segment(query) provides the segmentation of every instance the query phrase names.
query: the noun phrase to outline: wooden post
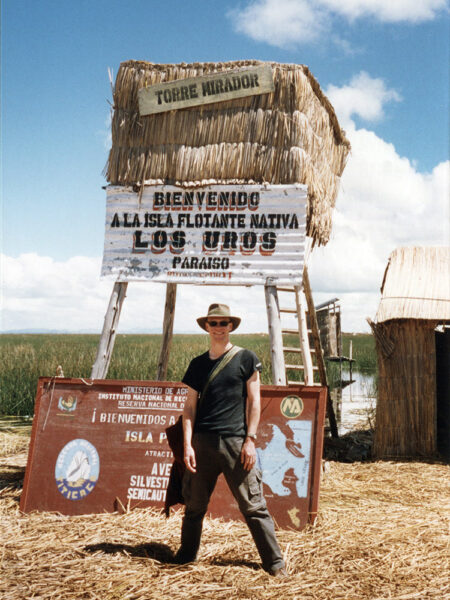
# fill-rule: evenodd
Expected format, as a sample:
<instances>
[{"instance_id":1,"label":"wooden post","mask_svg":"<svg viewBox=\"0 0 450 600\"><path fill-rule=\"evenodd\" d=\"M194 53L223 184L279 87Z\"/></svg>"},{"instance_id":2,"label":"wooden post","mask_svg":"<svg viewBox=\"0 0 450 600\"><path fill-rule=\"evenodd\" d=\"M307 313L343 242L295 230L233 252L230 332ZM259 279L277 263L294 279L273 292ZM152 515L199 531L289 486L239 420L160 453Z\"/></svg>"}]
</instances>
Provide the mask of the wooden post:
<instances>
[{"instance_id":1,"label":"wooden post","mask_svg":"<svg viewBox=\"0 0 450 600\"><path fill-rule=\"evenodd\" d=\"M116 282L114 285L107 311L105 315L103 328L98 347L96 359L92 368L91 375L91 379L105 379L108 371L114 345L122 305L125 298L128 284L127 282Z\"/></svg>"},{"instance_id":2,"label":"wooden post","mask_svg":"<svg viewBox=\"0 0 450 600\"><path fill-rule=\"evenodd\" d=\"M320 335L315 308L312 295L307 268L305 264L303 274L303 288L306 298L311 329L315 349L317 364L319 372L321 384L327 387L327 411L332 437L338 438L338 433L337 424L328 384L325 364L320 339Z\"/></svg>"},{"instance_id":3,"label":"wooden post","mask_svg":"<svg viewBox=\"0 0 450 600\"><path fill-rule=\"evenodd\" d=\"M301 293L300 289L296 285L295 292L297 315L298 321L300 326L299 331L299 338L304 370L304 379L305 385L314 385L313 367L309 342L307 323L304 304L300 295Z\"/></svg>"},{"instance_id":4,"label":"wooden post","mask_svg":"<svg viewBox=\"0 0 450 600\"><path fill-rule=\"evenodd\" d=\"M279 304L277 290L275 286L265 284L265 294L268 319L270 347L271 355L272 377L272 384L286 386L286 377L284 357Z\"/></svg>"},{"instance_id":5,"label":"wooden post","mask_svg":"<svg viewBox=\"0 0 450 600\"><path fill-rule=\"evenodd\" d=\"M352 345L352 340L350 340L349 353L349 367L350 377L350 381L352 381L352 370L353 358Z\"/></svg>"},{"instance_id":6,"label":"wooden post","mask_svg":"<svg viewBox=\"0 0 450 600\"><path fill-rule=\"evenodd\" d=\"M160 353L158 361L156 381L164 381L167 376L167 370L172 339L176 299L177 284L171 283L166 283L166 295L163 326L163 330Z\"/></svg>"}]
</instances>

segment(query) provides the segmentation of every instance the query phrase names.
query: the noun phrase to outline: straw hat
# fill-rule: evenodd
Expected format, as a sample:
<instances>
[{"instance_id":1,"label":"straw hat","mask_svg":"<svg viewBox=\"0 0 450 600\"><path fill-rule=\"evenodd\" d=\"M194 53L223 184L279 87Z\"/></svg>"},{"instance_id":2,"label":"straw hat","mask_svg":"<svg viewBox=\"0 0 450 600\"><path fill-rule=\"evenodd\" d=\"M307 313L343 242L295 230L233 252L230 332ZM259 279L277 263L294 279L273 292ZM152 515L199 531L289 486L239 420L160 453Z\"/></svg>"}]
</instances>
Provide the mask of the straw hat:
<instances>
[{"instance_id":1,"label":"straw hat","mask_svg":"<svg viewBox=\"0 0 450 600\"><path fill-rule=\"evenodd\" d=\"M232 330L233 332L239 325L241 321L241 318L235 316L231 316L229 306L225 304L214 303L209 306L207 316L201 317L197 319L199 326L206 331L206 322L208 318L229 318L233 325Z\"/></svg>"}]
</instances>

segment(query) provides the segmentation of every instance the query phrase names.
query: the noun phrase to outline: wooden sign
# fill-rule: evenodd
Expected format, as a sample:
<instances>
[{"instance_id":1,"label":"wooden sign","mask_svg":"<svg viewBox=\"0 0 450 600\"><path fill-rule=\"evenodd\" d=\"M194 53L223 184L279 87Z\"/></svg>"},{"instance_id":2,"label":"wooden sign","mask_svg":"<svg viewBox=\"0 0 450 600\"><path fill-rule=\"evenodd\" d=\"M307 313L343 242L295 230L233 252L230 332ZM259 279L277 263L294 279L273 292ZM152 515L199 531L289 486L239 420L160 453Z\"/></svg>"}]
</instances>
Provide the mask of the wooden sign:
<instances>
[{"instance_id":1,"label":"wooden sign","mask_svg":"<svg viewBox=\"0 0 450 600\"><path fill-rule=\"evenodd\" d=\"M204 188L186 189L175 186L146 186L141 197L129 187L108 186L107 193L105 236L102 276L111 276L117 281L147 280L176 283L219 284L301 285L304 260L306 223L307 187L300 184L286 185L212 185Z\"/></svg>"},{"instance_id":2,"label":"wooden sign","mask_svg":"<svg viewBox=\"0 0 450 600\"><path fill-rule=\"evenodd\" d=\"M183 409L187 388L176 382L94 380L91 385L80 379L39 378L29 455L20 507L22 511L55 511L69 515L120 511L129 508L153 506L163 508L173 460L164 429L177 420ZM321 388L262 386L262 415L257 444L264 489L269 508L278 525L300 529L308 522L313 521L317 512L326 390ZM230 519L241 518L234 499L221 476L210 503L210 515Z\"/></svg>"},{"instance_id":3,"label":"wooden sign","mask_svg":"<svg viewBox=\"0 0 450 600\"><path fill-rule=\"evenodd\" d=\"M256 67L251 67L211 74L204 76L184 79L152 85L138 90L139 111L141 116L206 104L220 102L253 95L274 92L272 69L269 64Z\"/></svg>"}]
</instances>

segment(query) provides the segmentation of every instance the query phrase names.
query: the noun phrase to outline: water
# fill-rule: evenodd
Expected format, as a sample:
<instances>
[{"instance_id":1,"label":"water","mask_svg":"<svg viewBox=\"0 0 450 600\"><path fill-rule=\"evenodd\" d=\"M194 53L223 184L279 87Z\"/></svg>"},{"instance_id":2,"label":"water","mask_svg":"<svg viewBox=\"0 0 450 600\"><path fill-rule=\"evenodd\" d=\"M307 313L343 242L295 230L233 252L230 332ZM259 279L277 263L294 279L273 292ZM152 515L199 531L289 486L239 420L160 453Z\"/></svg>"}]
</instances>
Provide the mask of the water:
<instances>
[{"instance_id":1,"label":"water","mask_svg":"<svg viewBox=\"0 0 450 600\"><path fill-rule=\"evenodd\" d=\"M331 391L331 394L338 424L338 431L339 435L343 435L351 431L362 429L371 429L374 425L374 421L376 402L376 390L375 375L372 373L353 372L352 377L354 382L341 389L337 388ZM343 377L344 381L349 378L349 372L343 372Z\"/></svg>"}]
</instances>

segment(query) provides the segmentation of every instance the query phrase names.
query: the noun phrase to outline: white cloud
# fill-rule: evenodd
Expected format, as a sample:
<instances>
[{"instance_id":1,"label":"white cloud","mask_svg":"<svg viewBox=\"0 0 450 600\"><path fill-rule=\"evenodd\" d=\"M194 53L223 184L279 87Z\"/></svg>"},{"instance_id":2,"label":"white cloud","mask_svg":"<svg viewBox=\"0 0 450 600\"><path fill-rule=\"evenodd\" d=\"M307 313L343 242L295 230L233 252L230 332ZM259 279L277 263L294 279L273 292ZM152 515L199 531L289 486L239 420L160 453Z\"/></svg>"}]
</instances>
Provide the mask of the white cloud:
<instances>
[{"instance_id":1,"label":"white cloud","mask_svg":"<svg viewBox=\"0 0 450 600\"><path fill-rule=\"evenodd\" d=\"M319 293L315 299L336 296L342 300L344 330L361 331L368 328L363 319L367 316L374 317L380 296L379 292L385 267L390 253L398 246L425 245L450 245L449 182L450 162L442 163L436 166L431 173L419 173L408 159L398 155L393 146L365 129L353 129L347 133L353 147L351 157L342 177L341 188L334 213L332 238L328 245L315 251L311 263L311 278L313 289Z\"/></svg>"},{"instance_id":2,"label":"white cloud","mask_svg":"<svg viewBox=\"0 0 450 600\"><path fill-rule=\"evenodd\" d=\"M349 84L341 87L331 85L327 88L326 93L335 110L341 125L345 130L354 125L351 119L354 114L365 120L372 121L379 121L384 115L384 105L388 102L393 101L397 102L401 100L401 96L394 90L387 88L384 81L380 78L372 78L366 72L361 71L358 75L354 76Z\"/></svg>"},{"instance_id":3,"label":"white cloud","mask_svg":"<svg viewBox=\"0 0 450 600\"><path fill-rule=\"evenodd\" d=\"M2 270L1 331L18 330L94 331L100 333L113 285L112 281L99 279L101 259L78 256L62 262L32 253L13 257L0 255ZM175 316L175 332L201 332L196 322L196 317L205 314L209 304L215 301L229 304L234 312L244 317L240 332L267 331L267 322L263 288L179 285L177 289L177 306ZM119 332L161 332L165 297L165 285L145 282L129 283L119 323Z\"/></svg>"},{"instance_id":4,"label":"white cloud","mask_svg":"<svg viewBox=\"0 0 450 600\"><path fill-rule=\"evenodd\" d=\"M30 253L15 258L1 255L3 287L2 304L2 330L20 329L85 330L101 328L103 316L106 308L106 300L110 284L100 283L98 276L101 262L97 259L78 256L63 262L56 261L51 258Z\"/></svg>"},{"instance_id":5,"label":"white cloud","mask_svg":"<svg viewBox=\"0 0 450 600\"><path fill-rule=\"evenodd\" d=\"M252 0L244 8L231 11L228 15L237 31L245 34L254 40L266 42L272 45L284 48L296 45L315 42L332 28L332 20L336 17L343 17L352 22L356 19L365 18L375 19L381 22L398 22L415 23L435 19L440 11L448 8L448 0Z\"/></svg>"},{"instance_id":6,"label":"white cloud","mask_svg":"<svg viewBox=\"0 0 450 600\"><path fill-rule=\"evenodd\" d=\"M440 245L449 243L449 215L448 206L449 176L448 163L439 164L431 173L420 173L408 159L399 155L394 147L367 129L357 129L351 117L357 115L366 120L382 119L387 102L400 100L399 94L387 87L382 79L374 79L363 72L353 78L350 84L342 87L331 86L325 91L337 112L341 124L345 127L352 146L351 156L344 172L333 218L332 238L328 245L314 252L311 265L311 279L319 298L339 296L343 303L344 328L348 330L366 330L365 316L373 317L379 301L379 290L389 254L400 245Z\"/></svg>"},{"instance_id":7,"label":"white cloud","mask_svg":"<svg viewBox=\"0 0 450 600\"><path fill-rule=\"evenodd\" d=\"M436 17L437 13L448 6L447 0L319 0L319 3L326 7L330 10L351 20L363 17L373 17L383 22L418 22L430 20Z\"/></svg>"},{"instance_id":8,"label":"white cloud","mask_svg":"<svg viewBox=\"0 0 450 600\"><path fill-rule=\"evenodd\" d=\"M243 33L258 41L264 41L272 45L286 48L298 43L309 43L314 41L328 29L327 17L326 12L313 4L308 0L256 0L241 10L230 11L229 16L234 23L236 31Z\"/></svg>"}]
</instances>

